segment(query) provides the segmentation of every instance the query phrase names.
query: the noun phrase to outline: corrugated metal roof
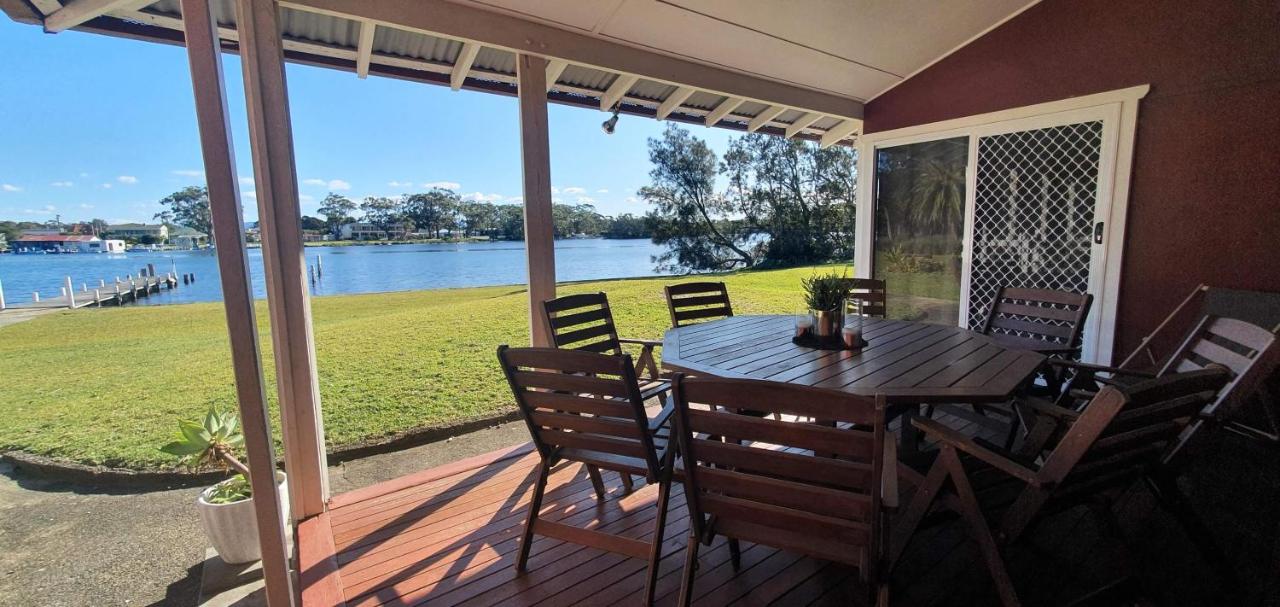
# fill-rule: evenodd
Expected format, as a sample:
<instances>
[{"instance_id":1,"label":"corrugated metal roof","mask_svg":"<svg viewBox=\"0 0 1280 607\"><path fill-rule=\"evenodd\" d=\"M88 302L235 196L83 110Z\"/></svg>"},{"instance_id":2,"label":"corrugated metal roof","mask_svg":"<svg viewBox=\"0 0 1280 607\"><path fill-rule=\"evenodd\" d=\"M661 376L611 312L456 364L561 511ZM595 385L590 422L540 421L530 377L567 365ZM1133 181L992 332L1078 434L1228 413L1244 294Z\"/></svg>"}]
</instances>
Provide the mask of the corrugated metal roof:
<instances>
[{"instance_id":1,"label":"corrugated metal roof","mask_svg":"<svg viewBox=\"0 0 1280 607\"><path fill-rule=\"evenodd\" d=\"M516 72L516 54L511 52L490 47L483 47L479 52L473 64L473 67L514 76Z\"/></svg>"},{"instance_id":2,"label":"corrugated metal roof","mask_svg":"<svg viewBox=\"0 0 1280 607\"><path fill-rule=\"evenodd\" d=\"M388 27L378 27L375 32L373 48L376 53L388 54L439 62L451 63L462 47L462 43L456 41Z\"/></svg>"},{"instance_id":3,"label":"corrugated metal roof","mask_svg":"<svg viewBox=\"0 0 1280 607\"><path fill-rule=\"evenodd\" d=\"M28 242L90 242L100 240L98 237L89 235L31 235L18 238L15 242L19 243Z\"/></svg>"}]
</instances>

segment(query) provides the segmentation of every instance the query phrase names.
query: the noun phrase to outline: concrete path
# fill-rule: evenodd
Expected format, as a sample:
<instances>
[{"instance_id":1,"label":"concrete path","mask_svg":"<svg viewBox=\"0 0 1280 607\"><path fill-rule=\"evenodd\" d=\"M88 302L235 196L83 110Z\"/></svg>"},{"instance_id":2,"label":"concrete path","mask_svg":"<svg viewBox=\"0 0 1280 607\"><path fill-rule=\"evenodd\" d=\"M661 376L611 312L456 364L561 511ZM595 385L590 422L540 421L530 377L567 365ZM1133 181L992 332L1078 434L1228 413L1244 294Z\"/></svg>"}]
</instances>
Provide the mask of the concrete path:
<instances>
[{"instance_id":1,"label":"concrete path","mask_svg":"<svg viewBox=\"0 0 1280 607\"><path fill-rule=\"evenodd\" d=\"M200 488L127 493L104 486L75 485L25 477L0 464L0 605L46 606L117 605L158 605L191 606L196 605L206 542L193 505ZM331 491L339 493L529 440L524 422L514 422L437 443L349 462L330 467Z\"/></svg>"},{"instance_id":2,"label":"concrete path","mask_svg":"<svg viewBox=\"0 0 1280 607\"><path fill-rule=\"evenodd\" d=\"M0 310L0 327L2 327L26 321L40 316L58 311L60 308L7 308L4 310Z\"/></svg>"}]
</instances>

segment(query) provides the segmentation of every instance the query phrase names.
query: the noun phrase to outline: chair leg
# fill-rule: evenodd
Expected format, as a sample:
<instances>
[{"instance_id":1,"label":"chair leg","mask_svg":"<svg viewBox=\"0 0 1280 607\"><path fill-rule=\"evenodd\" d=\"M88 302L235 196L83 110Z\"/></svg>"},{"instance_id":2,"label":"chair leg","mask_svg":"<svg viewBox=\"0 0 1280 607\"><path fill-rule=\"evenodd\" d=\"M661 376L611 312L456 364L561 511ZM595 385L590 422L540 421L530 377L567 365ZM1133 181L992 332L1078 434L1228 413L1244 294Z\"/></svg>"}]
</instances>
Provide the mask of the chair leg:
<instances>
[{"instance_id":1,"label":"chair leg","mask_svg":"<svg viewBox=\"0 0 1280 607\"><path fill-rule=\"evenodd\" d=\"M1204 523L1176 483L1176 478L1168 474L1155 473L1146 477L1147 483L1164 509L1174 516L1201 554L1216 570L1228 589L1240 588L1240 582L1232 566L1210 530Z\"/></svg>"},{"instance_id":2,"label":"chair leg","mask_svg":"<svg viewBox=\"0 0 1280 607\"><path fill-rule=\"evenodd\" d=\"M596 466L589 464L584 464L588 473L590 479L598 500L603 502L605 498L605 490L600 472Z\"/></svg>"},{"instance_id":3,"label":"chair leg","mask_svg":"<svg viewBox=\"0 0 1280 607\"><path fill-rule=\"evenodd\" d=\"M738 572L740 570L741 562L741 551L739 541L735 538L727 538L731 559L731 565L734 572Z\"/></svg>"},{"instance_id":4,"label":"chair leg","mask_svg":"<svg viewBox=\"0 0 1280 607\"><path fill-rule=\"evenodd\" d=\"M537 481L534 490L523 534L520 542L517 563L517 571L521 573L525 572L534 532L535 522L538 518L551 465L544 461L540 467Z\"/></svg>"},{"instance_id":5,"label":"chair leg","mask_svg":"<svg viewBox=\"0 0 1280 607\"><path fill-rule=\"evenodd\" d=\"M939 455L940 461L946 465L958 498L960 514L966 521L992 576L1002 603L1006 607L1017 607L1020 603L990 529L980 508L976 496L964 470L958 455L954 448L948 445L943 447Z\"/></svg>"},{"instance_id":6,"label":"chair leg","mask_svg":"<svg viewBox=\"0 0 1280 607\"><path fill-rule=\"evenodd\" d=\"M626 472L619 472L619 473L623 487L625 493L631 493L634 489L634 485L630 474Z\"/></svg>"},{"instance_id":7,"label":"chair leg","mask_svg":"<svg viewBox=\"0 0 1280 607\"><path fill-rule=\"evenodd\" d=\"M687 607L691 604L693 587L697 568L697 560L700 542L696 534L691 532L688 538L688 543L682 581L679 598L679 604L683 607Z\"/></svg>"},{"instance_id":8,"label":"chair leg","mask_svg":"<svg viewBox=\"0 0 1280 607\"><path fill-rule=\"evenodd\" d=\"M931 467L923 479L918 485L911 502L902 513L892 532L889 552L884 574L887 578L928 510L937 497L947 476L947 470L943 461L937 460Z\"/></svg>"},{"instance_id":9,"label":"chair leg","mask_svg":"<svg viewBox=\"0 0 1280 607\"><path fill-rule=\"evenodd\" d=\"M649 559L644 599L644 605L652 605L653 601L661 557L669 498L671 480L659 481L658 508Z\"/></svg>"}]
</instances>

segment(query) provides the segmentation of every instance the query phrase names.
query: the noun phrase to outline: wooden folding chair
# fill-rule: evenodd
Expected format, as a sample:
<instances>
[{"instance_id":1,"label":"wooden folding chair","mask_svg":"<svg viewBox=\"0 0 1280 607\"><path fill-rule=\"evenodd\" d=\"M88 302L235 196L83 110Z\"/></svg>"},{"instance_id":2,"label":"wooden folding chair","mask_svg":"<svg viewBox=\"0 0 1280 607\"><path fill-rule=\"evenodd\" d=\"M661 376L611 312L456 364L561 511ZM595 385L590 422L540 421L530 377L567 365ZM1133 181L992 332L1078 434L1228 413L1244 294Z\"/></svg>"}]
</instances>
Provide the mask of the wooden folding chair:
<instances>
[{"instance_id":1,"label":"wooden folding chair","mask_svg":"<svg viewBox=\"0 0 1280 607\"><path fill-rule=\"evenodd\" d=\"M1034 521L1053 512L1105 499L1109 491L1126 489L1139 478L1147 482L1162 505L1174 515L1212 564L1225 566L1225 559L1161 462L1166 453L1177 446L1181 434L1207 404L1213 401L1231 376L1224 368L1214 368L1171 374L1127 387L1105 386L1081 413L1042 401L1029 400L1017 406L1033 410L1037 419L1027 439L1045 441L1045 447L1033 446L1029 453L1046 453L1033 461L1004 454L931 420L915 420L914 424L940 445L938 455L896 527L889 562L894 564L932 505L937 504L958 512L964 519L995 582L1001 601L1006 605L1020 604L999 552L1019 539ZM988 526L988 518L997 522L995 534Z\"/></svg>"},{"instance_id":2,"label":"wooden folding chair","mask_svg":"<svg viewBox=\"0 0 1280 607\"><path fill-rule=\"evenodd\" d=\"M678 328L693 321L706 321L734 316L726 286L723 282L696 282L664 286L664 292L671 320L671 328Z\"/></svg>"},{"instance_id":3,"label":"wooden folding chair","mask_svg":"<svg viewBox=\"0 0 1280 607\"><path fill-rule=\"evenodd\" d=\"M504 345L498 348L498 358L542 461L518 553L517 570L524 573L534 533L649 561L644 604L652 603L669 497L673 457L668 422L674 407L668 403L654 419L648 419L630 356L544 348L510 348ZM597 469L602 467L642 476L659 487L656 521L652 537L648 542L538 518L551 467L566 461L585 464L599 500L604 500L604 488Z\"/></svg>"},{"instance_id":4,"label":"wooden folding chair","mask_svg":"<svg viewBox=\"0 0 1280 607\"><path fill-rule=\"evenodd\" d=\"M863 316L869 317L886 318L887 312L887 291L886 282L880 279L860 278L851 278L845 280L849 291L847 314L853 314L860 311Z\"/></svg>"},{"instance_id":5,"label":"wooden folding chair","mask_svg":"<svg viewBox=\"0 0 1280 607\"><path fill-rule=\"evenodd\" d=\"M885 553L886 509L897 505L897 472L895 442L885 437L885 401L791 384L752 380L686 377L678 374L673 377L675 426L691 523L680 603L690 605L700 544L710 545L717 534L728 538L732 567L739 569L740 539L854 566L881 606L888 603L888 585L882 562ZM742 407L774 413L786 413L839 422L833 426L766 419L731 412Z\"/></svg>"},{"instance_id":6,"label":"wooden folding chair","mask_svg":"<svg viewBox=\"0 0 1280 607\"><path fill-rule=\"evenodd\" d=\"M1234 431L1245 436L1273 444L1280 442L1280 418L1275 395L1270 393L1267 382L1280 364L1280 348L1275 347L1280 326L1280 297L1274 294L1216 289L1201 284L1117 367L1076 363L1054 363L1072 376L1057 404L1065 406L1096 393L1101 386L1109 384L1124 385L1174 372L1199 369L1213 363L1231 370L1231 378L1215 400L1202 413L1202 419L1193 423L1188 433L1199 431L1206 423ZM1199 317L1167 357L1156 357L1152 345L1169 339L1165 334L1183 309L1195 299L1202 297L1206 299ZM1260 421L1266 428L1242 420L1240 415L1247 404L1258 403ZM1234 313L1267 323L1270 329L1240 318L1225 316ZM1147 371L1138 366L1150 363L1156 371Z\"/></svg>"},{"instance_id":7,"label":"wooden folding chair","mask_svg":"<svg viewBox=\"0 0 1280 607\"><path fill-rule=\"evenodd\" d=\"M637 371L642 374L641 387L642 394L646 400L660 395L669 390L669 382L662 378L654 356L654 349L661 346L663 342L656 340L619 338L605 292L564 296L542 302L544 318L550 330L555 347L609 354L624 354L623 344L632 344L642 346L637 360Z\"/></svg>"}]
</instances>

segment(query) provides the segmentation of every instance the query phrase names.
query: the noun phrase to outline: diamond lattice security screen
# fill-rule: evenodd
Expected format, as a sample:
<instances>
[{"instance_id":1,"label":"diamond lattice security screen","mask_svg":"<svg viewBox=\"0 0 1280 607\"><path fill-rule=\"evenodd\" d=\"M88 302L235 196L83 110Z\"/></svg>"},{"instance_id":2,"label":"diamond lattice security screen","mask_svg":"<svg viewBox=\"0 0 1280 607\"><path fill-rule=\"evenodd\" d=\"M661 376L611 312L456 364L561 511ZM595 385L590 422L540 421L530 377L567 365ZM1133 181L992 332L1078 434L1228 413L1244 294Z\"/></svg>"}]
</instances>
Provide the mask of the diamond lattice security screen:
<instances>
[{"instance_id":1,"label":"diamond lattice security screen","mask_svg":"<svg viewBox=\"0 0 1280 607\"><path fill-rule=\"evenodd\" d=\"M1088 291L1094 211L1097 200L1102 121L1083 123L979 137L977 148L973 232L967 320L970 328L981 329L1000 286L1062 290L1080 293Z\"/></svg>"}]
</instances>

